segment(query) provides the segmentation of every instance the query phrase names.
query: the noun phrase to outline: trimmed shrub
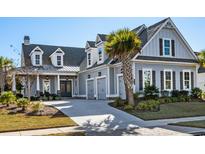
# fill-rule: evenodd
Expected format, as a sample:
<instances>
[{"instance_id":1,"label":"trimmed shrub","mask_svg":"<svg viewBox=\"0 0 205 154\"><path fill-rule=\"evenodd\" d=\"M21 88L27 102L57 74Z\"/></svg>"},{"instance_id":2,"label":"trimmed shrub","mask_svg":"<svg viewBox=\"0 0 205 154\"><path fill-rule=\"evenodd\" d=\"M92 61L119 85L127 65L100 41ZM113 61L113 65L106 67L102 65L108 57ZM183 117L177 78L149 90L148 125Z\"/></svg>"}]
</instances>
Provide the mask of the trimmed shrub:
<instances>
[{"instance_id":1,"label":"trimmed shrub","mask_svg":"<svg viewBox=\"0 0 205 154\"><path fill-rule=\"evenodd\" d=\"M154 85L147 85L149 86L145 86L144 91L145 100L146 99L154 99L158 97L159 92L158 88Z\"/></svg>"},{"instance_id":2,"label":"trimmed shrub","mask_svg":"<svg viewBox=\"0 0 205 154\"><path fill-rule=\"evenodd\" d=\"M41 102L34 102L36 103L32 103L32 111L35 112L42 112L44 107L44 104Z\"/></svg>"},{"instance_id":3,"label":"trimmed shrub","mask_svg":"<svg viewBox=\"0 0 205 154\"><path fill-rule=\"evenodd\" d=\"M203 97L202 96L202 90L199 88L193 88L191 92L191 94L192 98L196 98L195 99Z\"/></svg>"},{"instance_id":4,"label":"trimmed shrub","mask_svg":"<svg viewBox=\"0 0 205 154\"><path fill-rule=\"evenodd\" d=\"M22 111L25 111L30 102L28 99L24 98L21 98L17 100L17 106L22 108Z\"/></svg>"},{"instance_id":5,"label":"trimmed shrub","mask_svg":"<svg viewBox=\"0 0 205 154\"><path fill-rule=\"evenodd\" d=\"M23 95L21 93L17 93L16 96L17 99L22 98L23 98Z\"/></svg>"},{"instance_id":6,"label":"trimmed shrub","mask_svg":"<svg viewBox=\"0 0 205 154\"><path fill-rule=\"evenodd\" d=\"M49 100L50 94L49 92L45 92L44 94L47 99L48 100Z\"/></svg>"},{"instance_id":7,"label":"trimmed shrub","mask_svg":"<svg viewBox=\"0 0 205 154\"><path fill-rule=\"evenodd\" d=\"M185 96L185 97L189 95L189 92L184 90L180 91L179 92L180 96L179 94L180 98L181 96Z\"/></svg>"},{"instance_id":8,"label":"trimmed shrub","mask_svg":"<svg viewBox=\"0 0 205 154\"><path fill-rule=\"evenodd\" d=\"M135 93L134 94L134 100L136 100L140 97L138 96L142 93L137 92Z\"/></svg>"},{"instance_id":9,"label":"trimmed shrub","mask_svg":"<svg viewBox=\"0 0 205 154\"><path fill-rule=\"evenodd\" d=\"M179 102L179 101L178 97L171 97L172 103L174 103Z\"/></svg>"},{"instance_id":10,"label":"trimmed shrub","mask_svg":"<svg viewBox=\"0 0 205 154\"><path fill-rule=\"evenodd\" d=\"M143 101L139 103L136 107L136 110L145 111L159 111L160 107L160 102L157 100L146 100L148 101Z\"/></svg>"},{"instance_id":11,"label":"trimmed shrub","mask_svg":"<svg viewBox=\"0 0 205 154\"><path fill-rule=\"evenodd\" d=\"M124 106L124 110L128 110L126 111L130 110L133 110L134 108L134 106L130 104L128 104Z\"/></svg>"},{"instance_id":12,"label":"trimmed shrub","mask_svg":"<svg viewBox=\"0 0 205 154\"><path fill-rule=\"evenodd\" d=\"M56 100L60 97L56 94L52 94L50 95L52 99L52 100Z\"/></svg>"},{"instance_id":13,"label":"trimmed shrub","mask_svg":"<svg viewBox=\"0 0 205 154\"><path fill-rule=\"evenodd\" d=\"M4 105L10 106L8 105L10 104L14 104L16 100L16 96L12 93L14 92L9 91L7 92L3 92L0 98L1 103Z\"/></svg>"},{"instance_id":14,"label":"trimmed shrub","mask_svg":"<svg viewBox=\"0 0 205 154\"><path fill-rule=\"evenodd\" d=\"M171 96L174 97L179 97L180 95L180 94L179 90L174 90L171 92Z\"/></svg>"}]
</instances>

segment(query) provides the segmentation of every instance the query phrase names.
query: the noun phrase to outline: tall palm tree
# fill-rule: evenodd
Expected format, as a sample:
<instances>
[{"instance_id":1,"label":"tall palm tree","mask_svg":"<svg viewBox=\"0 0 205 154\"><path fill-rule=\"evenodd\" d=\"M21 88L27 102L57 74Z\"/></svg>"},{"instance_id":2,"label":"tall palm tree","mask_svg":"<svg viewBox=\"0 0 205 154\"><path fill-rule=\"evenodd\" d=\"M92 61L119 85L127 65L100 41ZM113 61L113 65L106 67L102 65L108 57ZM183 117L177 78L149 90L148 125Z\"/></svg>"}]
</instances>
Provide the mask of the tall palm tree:
<instances>
[{"instance_id":1,"label":"tall palm tree","mask_svg":"<svg viewBox=\"0 0 205 154\"><path fill-rule=\"evenodd\" d=\"M110 33L107 37L107 41L105 44L105 50L109 57L119 59L122 64L122 70L124 81L127 99L130 104L134 105L133 88L133 84L132 65L131 60L133 56L133 55L137 54L140 50L141 45L141 41L135 32L128 30L130 29L125 28L124 29L120 29L114 32Z\"/></svg>"},{"instance_id":2,"label":"tall palm tree","mask_svg":"<svg viewBox=\"0 0 205 154\"><path fill-rule=\"evenodd\" d=\"M10 59L6 58L2 56L0 56L0 77L1 91L2 93L4 90L6 84L7 86L7 80L8 82L7 78L9 70L11 70L13 67L13 61Z\"/></svg>"},{"instance_id":3,"label":"tall palm tree","mask_svg":"<svg viewBox=\"0 0 205 154\"><path fill-rule=\"evenodd\" d=\"M202 67L205 67L205 50L202 51L198 54L199 62Z\"/></svg>"}]
</instances>

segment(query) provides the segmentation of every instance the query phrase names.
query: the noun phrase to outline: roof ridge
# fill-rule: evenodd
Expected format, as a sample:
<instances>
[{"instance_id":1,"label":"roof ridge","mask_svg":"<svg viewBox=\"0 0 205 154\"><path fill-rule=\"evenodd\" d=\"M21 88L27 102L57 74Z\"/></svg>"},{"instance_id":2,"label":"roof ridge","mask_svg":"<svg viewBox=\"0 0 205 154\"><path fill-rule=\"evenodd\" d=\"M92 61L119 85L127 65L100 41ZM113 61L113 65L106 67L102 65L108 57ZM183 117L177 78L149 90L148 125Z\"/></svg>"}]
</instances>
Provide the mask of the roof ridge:
<instances>
[{"instance_id":1,"label":"roof ridge","mask_svg":"<svg viewBox=\"0 0 205 154\"><path fill-rule=\"evenodd\" d=\"M85 49L82 47L76 47L66 46L62 46L58 45L60 46L56 45L42 44L31 44L27 45L24 46L28 46L32 45L39 46L44 46L57 47L62 48L60 47L67 48L72 48ZM22 45L24 45L23 42Z\"/></svg>"},{"instance_id":2,"label":"roof ridge","mask_svg":"<svg viewBox=\"0 0 205 154\"><path fill-rule=\"evenodd\" d=\"M148 29L152 28L161 24L165 22L169 19L171 18L169 17L168 17L164 19L159 21L160 22L154 23L154 24L149 26Z\"/></svg>"}]
</instances>

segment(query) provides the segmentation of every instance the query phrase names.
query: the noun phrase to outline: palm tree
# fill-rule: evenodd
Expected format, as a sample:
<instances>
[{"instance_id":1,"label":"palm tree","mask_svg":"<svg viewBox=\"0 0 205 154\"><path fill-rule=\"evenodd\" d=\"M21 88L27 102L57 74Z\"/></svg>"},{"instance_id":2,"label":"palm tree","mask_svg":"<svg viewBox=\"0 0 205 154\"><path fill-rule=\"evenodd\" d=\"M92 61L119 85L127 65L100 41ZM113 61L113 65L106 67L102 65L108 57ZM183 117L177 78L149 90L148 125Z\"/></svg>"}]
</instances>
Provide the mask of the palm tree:
<instances>
[{"instance_id":1,"label":"palm tree","mask_svg":"<svg viewBox=\"0 0 205 154\"><path fill-rule=\"evenodd\" d=\"M205 67L205 50L202 51L198 54L199 62L202 67Z\"/></svg>"},{"instance_id":2,"label":"palm tree","mask_svg":"<svg viewBox=\"0 0 205 154\"><path fill-rule=\"evenodd\" d=\"M0 81L1 87L1 92L3 92L5 87L6 84L7 86L7 80L8 82L7 78L9 69L10 71L13 67L13 61L10 59L6 58L2 56L0 56L0 77L1 83Z\"/></svg>"},{"instance_id":3,"label":"palm tree","mask_svg":"<svg viewBox=\"0 0 205 154\"><path fill-rule=\"evenodd\" d=\"M114 32L110 33L107 37L107 41L105 44L105 50L109 57L119 59L122 64L122 70L124 81L126 93L126 96L130 104L134 105L133 88L133 84L132 65L131 60L133 57L133 55L137 54L140 50L141 45L141 41L135 32L128 30L130 29L125 28L124 29L120 29Z\"/></svg>"}]
</instances>

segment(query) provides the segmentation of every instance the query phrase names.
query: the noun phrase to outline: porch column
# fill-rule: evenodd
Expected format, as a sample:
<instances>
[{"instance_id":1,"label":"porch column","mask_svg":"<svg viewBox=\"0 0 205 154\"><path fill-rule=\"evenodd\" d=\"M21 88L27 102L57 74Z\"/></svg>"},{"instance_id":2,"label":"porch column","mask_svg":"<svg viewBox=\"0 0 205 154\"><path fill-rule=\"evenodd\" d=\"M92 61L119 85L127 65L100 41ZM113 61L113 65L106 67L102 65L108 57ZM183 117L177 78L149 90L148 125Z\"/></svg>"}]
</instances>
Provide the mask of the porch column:
<instances>
[{"instance_id":1,"label":"porch column","mask_svg":"<svg viewBox=\"0 0 205 154\"><path fill-rule=\"evenodd\" d=\"M36 83L36 95L39 96L40 94L40 85L39 78L39 74L37 74Z\"/></svg>"},{"instance_id":2,"label":"porch column","mask_svg":"<svg viewBox=\"0 0 205 154\"><path fill-rule=\"evenodd\" d=\"M12 89L13 93L16 93L16 83L15 74L13 74L12 79Z\"/></svg>"},{"instance_id":3,"label":"porch column","mask_svg":"<svg viewBox=\"0 0 205 154\"><path fill-rule=\"evenodd\" d=\"M60 97L60 75L57 75L57 93Z\"/></svg>"}]
</instances>

